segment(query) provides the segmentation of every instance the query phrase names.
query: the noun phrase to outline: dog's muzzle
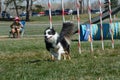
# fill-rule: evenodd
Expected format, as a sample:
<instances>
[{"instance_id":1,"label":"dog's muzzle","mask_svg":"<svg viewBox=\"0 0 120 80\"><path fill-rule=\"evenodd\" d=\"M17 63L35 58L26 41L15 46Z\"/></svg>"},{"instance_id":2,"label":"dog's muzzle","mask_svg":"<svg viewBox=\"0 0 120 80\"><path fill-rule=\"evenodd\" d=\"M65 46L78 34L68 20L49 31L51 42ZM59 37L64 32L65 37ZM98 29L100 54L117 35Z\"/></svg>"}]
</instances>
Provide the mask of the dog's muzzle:
<instances>
[{"instance_id":1,"label":"dog's muzzle","mask_svg":"<svg viewBox=\"0 0 120 80\"><path fill-rule=\"evenodd\" d=\"M49 37L45 36L45 39L48 40L52 38L52 36Z\"/></svg>"}]
</instances>

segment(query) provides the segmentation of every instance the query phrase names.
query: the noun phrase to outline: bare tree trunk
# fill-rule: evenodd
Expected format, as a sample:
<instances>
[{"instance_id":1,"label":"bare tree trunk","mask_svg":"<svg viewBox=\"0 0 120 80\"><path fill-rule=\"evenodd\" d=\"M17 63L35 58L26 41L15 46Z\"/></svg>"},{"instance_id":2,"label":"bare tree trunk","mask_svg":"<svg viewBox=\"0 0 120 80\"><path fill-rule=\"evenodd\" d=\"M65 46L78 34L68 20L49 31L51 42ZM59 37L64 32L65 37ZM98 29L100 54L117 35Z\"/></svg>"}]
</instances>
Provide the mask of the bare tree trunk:
<instances>
[{"instance_id":1,"label":"bare tree trunk","mask_svg":"<svg viewBox=\"0 0 120 80\"><path fill-rule=\"evenodd\" d=\"M82 9L83 13L85 13L85 9L84 2L86 0L83 0L82 5L82 7L83 11Z\"/></svg>"},{"instance_id":2,"label":"bare tree trunk","mask_svg":"<svg viewBox=\"0 0 120 80\"><path fill-rule=\"evenodd\" d=\"M2 1L1 3L2 0L0 2L0 13L2 12L1 8L2 10Z\"/></svg>"},{"instance_id":3,"label":"bare tree trunk","mask_svg":"<svg viewBox=\"0 0 120 80\"><path fill-rule=\"evenodd\" d=\"M16 12L16 15L19 16L18 9L17 7L16 0L13 0Z\"/></svg>"},{"instance_id":4,"label":"bare tree trunk","mask_svg":"<svg viewBox=\"0 0 120 80\"><path fill-rule=\"evenodd\" d=\"M26 21L29 21L29 0L26 0L26 4L27 2L26 7Z\"/></svg>"},{"instance_id":5,"label":"bare tree trunk","mask_svg":"<svg viewBox=\"0 0 120 80\"><path fill-rule=\"evenodd\" d=\"M6 11L9 5L8 1L4 9L4 11Z\"/></svg>"},{"instance_id":6,"label":"bare tree trunk","mask_svg":"<svg viewBox=\"0 0 120 80\"><path fill-rule=\"evenodd\" d=\"M30 7L30 16L32 16L32 12L33 0L31 0Z\"/></svg>"},{"instance_id":7,"label":"bare tree trunk","mask_svg":"<svg viewBox=\"0 0 120 80\"><path fill-rule=\"evenodd\" d=\"M80 13L83 14L83 0L79 0L80 6Z\"/></svg>"},{"instance_id":8,"label":"bare tree trunk","mask_svg":"<svg viewBox=\"0 0 120 80\"><path fill-rule=\"evenodd\" d=\"M87 14L88 12L88 6L89 4L87 0L87 2Z\"/></svg>"},{"instance_id":9,"label":"bare tree trunk","mask_svg":"<svg viewBox=\"0 0 120 80\"><path fill-rule=\"evenodd\" d=\"M1 8L1 14L3 10L4 12L5 5L4 4L4 0L2 0L0 1L1 3L0 2Z\"/></svg>"}]
</instances>

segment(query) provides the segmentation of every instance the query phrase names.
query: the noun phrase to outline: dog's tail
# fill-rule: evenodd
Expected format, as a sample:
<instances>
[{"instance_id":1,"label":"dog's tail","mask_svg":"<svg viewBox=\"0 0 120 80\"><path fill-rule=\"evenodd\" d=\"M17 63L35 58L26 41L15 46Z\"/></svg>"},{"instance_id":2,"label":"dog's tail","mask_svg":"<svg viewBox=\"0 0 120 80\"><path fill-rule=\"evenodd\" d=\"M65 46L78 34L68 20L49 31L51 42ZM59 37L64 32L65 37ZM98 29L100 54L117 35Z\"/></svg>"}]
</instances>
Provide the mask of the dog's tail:
<instances>
[{"instance_id":1,"label":"dog's tail","mask_svg":"<svg viewBox=\"0 0 120 80\"><path fill-rule=\"evenodd\" d=\"M63 37L68 40L70 40L70 38L73 34L75 25L74 27L74 24L71 22L64 22L63 25L62 29L60 33L60 37L62 38Z\"/></svg>"}]
</instances>

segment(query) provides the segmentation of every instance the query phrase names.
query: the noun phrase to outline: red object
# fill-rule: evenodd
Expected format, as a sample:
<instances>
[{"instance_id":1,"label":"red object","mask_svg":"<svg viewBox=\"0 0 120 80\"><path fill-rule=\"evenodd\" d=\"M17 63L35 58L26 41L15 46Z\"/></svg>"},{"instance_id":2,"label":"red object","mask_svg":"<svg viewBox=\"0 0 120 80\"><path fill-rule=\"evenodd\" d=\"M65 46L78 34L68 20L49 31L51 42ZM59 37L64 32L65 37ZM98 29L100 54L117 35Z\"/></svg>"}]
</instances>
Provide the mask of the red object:
<instances>
[{"instance_id":1,"label":"red object","mask_svg":"<svg viewBox=\"0 0 120 80\"><path fill-rule=\"evenodd\" d=\"M20 18L18 16L13 19L16 21L20 21Z\"/></svg>"},{"instance_id":2,"label":"red object","mask_svg":"<svg viewBox=\"0 0 120 80\"><path fill-rule=\"evenodd\" d=\"M45 12L39 12L40 15L45 15Z\"/></svg>"},{"instance_id":3,"label":"red object","mask_svg":"<svg viewBox=\"0 0 120 80\"><path fill-rule=\"evenodd\" d=\"M68 15L68 12L66 11L64 11L64 15Z\"/></svg>"}]
</instances>

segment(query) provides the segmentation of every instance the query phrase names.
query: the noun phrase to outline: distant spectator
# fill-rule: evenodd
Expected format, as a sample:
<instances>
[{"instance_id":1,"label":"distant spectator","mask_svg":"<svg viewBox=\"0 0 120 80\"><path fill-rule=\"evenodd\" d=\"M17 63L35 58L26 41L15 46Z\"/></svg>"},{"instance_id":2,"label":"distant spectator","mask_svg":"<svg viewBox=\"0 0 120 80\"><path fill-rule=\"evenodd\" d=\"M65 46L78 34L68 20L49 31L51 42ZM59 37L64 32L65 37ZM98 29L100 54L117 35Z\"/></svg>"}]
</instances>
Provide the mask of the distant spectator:
<instances>
[{"instance_id":1,"label":"distant spectator","mask_svg":"<svg viewBox=\"0 0 120 80\"><path fill-rule=\"evenodd\" d=\"M17 33L17 36L19 39L20 35L20 30L22 27L21 23L20 22L20 18L19 17L15 17L14 22L10 25L11 29L11 33L15 39L15 33Z\"/></svg>"}]
</instances>

